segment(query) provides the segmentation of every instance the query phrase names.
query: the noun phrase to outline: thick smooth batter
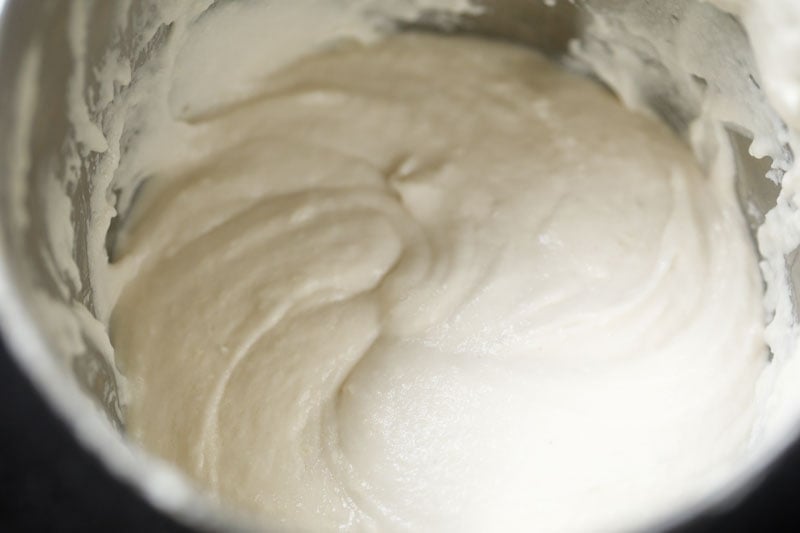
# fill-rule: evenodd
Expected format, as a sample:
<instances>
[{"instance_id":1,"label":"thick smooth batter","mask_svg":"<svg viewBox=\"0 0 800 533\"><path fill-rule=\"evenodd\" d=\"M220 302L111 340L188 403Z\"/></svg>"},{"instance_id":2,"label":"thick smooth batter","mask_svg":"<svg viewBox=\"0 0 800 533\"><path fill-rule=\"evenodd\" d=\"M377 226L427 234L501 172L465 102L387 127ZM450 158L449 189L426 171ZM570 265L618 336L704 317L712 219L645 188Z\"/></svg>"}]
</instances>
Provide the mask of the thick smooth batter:
<instances>
[{"instance_id":1,"label":"thick smooth batter","mask_svg":"<svg viewBox=\"0 0 800 533\"><path fill-rule=\"evenodd\" d=\"M662 124L628 111L600 87L554 67L530 50L486 41L428 36L397 36L368 47L347 44L302 60L266 79L262 96L197 120L192 136L198 157L191 165L165 168L146 188L117 248L116 268L133 273L112 315L112 337L121 369L131 379L132 395L126 419L131 433L149 449L178 465L224 500L291 527L432 530L596 530L643 520L697 496L742 454L751 427L754 384L765 363L760 274L730 181L704 177L689 152Z\"/></svg>"}]
</instances>

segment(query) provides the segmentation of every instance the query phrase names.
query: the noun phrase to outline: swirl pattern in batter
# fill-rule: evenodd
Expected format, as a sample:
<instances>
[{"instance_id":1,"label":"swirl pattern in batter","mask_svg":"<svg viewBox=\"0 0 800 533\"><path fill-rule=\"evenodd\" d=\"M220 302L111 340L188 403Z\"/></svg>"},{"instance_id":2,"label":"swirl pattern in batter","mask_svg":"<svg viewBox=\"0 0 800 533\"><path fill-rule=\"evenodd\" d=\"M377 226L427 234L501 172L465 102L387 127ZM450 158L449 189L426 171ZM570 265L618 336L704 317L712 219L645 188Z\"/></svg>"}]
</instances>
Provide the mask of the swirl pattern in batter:
<instances>
[{"instance_id":1,"label":"swirl pattern in batter","mask_svg":"<svg viewBox=\"0 0 800 533\"><path fill-rule=\"evenodd\" d=\"M345 45L304 59L267 78L261 96L197 121L191 128L200 163L170 165L147 187L118 245L116 267L133 271L112 317L112 337L120 366L134 388L126 419L131 434L151 451L176 464L220 498L287 526L307 529L456 530L596 530L639 521L691 499L743 453L751 425L753 388L766 361L762 338L761 283L754 255L730 182L704 177L688 149L657 121L626 111L612 95L521 47L474 39L408 35L391 37L373 46Z\"/></svg>"}]
</instances>

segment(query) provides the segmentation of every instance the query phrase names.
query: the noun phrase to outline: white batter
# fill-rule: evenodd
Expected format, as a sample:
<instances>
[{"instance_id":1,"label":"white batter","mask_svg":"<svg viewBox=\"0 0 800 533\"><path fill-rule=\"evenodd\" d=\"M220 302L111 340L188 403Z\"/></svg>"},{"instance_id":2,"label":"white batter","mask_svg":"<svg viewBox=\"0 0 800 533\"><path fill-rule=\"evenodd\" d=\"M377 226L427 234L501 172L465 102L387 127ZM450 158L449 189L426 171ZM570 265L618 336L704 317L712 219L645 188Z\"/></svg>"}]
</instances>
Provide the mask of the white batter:
<instances>
[{"instance_id":1,"label":"white batter","mask_svg":"<svg viewBox=\"0 0 800 533\"><path fill-rule=\"evenodd\" d=\"M368 47L349 45L299 61L267 79L262 96L219 111L194 123L193 144L199 163L163 169L156 184L146 188L117 249L117 266L138 272L125 288L112 316L112 337L120 367L133 386L126 420L133 436L229 502L289 526L312 529L451 530L595 530L636 522L695 498L742 455L751 426L755 382L767 362L763 341L762 290L753 250L730 181L703 176L690 153L662 124L626 110L599 86L560 70L529 50L486 41L405 35Z\"/></svg>"}]
</instances>

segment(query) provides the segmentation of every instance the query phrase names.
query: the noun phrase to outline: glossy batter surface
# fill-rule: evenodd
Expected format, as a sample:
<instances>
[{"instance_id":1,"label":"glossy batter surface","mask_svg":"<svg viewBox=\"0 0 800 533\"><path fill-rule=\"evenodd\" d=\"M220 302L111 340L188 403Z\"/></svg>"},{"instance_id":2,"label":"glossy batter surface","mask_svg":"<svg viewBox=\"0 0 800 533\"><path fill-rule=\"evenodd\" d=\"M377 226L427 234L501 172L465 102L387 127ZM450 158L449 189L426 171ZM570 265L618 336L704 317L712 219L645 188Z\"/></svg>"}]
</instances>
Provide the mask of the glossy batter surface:
<instances>
[{"instance_id":1,"label":"glossy batter surface","mask_svg":"<svg viewBox=\"0 0 800 533\"><path fill-rule=\"evenodd\" d=\"M136 215L119 240L116 264L134 272L112 315L112 338L121 370L132 382L127 422L132 436L229 502L289 526L314 529L449 530L595 530L633 523L695 497L742 454L750 428L754 384L766 361L762 337L761 284L753 251L730 184L704 177L689 152L662 124L628 111L600 87L557 68L529 50L487 41L427 36L400 36L366 47L350 44L302 60L266 79L262 96L197 120L192 134L200 163L165 168L139 199Z\"/></svg>"}]
</instances>

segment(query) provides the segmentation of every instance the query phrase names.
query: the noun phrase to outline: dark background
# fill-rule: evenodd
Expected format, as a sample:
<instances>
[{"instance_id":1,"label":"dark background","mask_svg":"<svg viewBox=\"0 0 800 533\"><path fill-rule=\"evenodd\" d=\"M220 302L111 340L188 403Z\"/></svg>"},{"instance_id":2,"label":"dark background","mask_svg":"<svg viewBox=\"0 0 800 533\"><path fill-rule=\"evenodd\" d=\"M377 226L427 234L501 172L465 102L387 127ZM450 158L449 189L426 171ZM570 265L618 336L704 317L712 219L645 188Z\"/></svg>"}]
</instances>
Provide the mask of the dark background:
<instances>
[{"instance_id":1,"label":"dark background","mask_svg":"<svg viewBox=\"0 0 800 533\"><path fill-rule=\"evenodd\" d=\"M188 533L187 529L161 515L150 507L128 487L112 478L99 463L79 446L63 423L57 419L8 355L0 340L0 532L85 532L90 531L113 532L155 532ZM733 510L715 517L705 517L679 529L688 533L711 532L747 532L800 531L800 445L796 445L779 463L760 487Z\"/></svg>"}]
</instances>

